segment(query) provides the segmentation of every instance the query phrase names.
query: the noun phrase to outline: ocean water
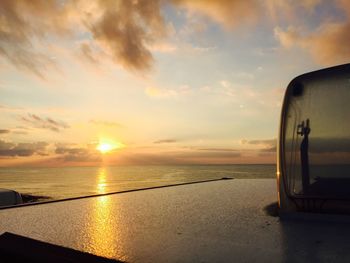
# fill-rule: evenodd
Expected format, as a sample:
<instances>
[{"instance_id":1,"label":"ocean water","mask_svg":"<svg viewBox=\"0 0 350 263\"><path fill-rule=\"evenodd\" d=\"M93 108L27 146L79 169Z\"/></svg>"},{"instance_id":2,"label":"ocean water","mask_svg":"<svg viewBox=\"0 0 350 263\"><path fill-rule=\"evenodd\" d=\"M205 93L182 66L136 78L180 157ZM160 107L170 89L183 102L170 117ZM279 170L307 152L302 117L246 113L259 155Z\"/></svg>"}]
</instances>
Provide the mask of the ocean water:
<instances>
[{"instance_id":1,"label":"ocean water","mask_svg":"<svg viewBox=\"0 0 350 263\"><path fill-rule=\"evenodd\" d=\"M219 179L223 177L231 177L237 179L246 178L275 178L276 169L275 165L181 165L153 166L149 165L147 166L88 167L38 168L0 168L0 188L10 189L15 190L23 194L47 196L53 199L59 199L120 191L180 183L193 182L212 179Z\"/></svg>"}]
</instances>

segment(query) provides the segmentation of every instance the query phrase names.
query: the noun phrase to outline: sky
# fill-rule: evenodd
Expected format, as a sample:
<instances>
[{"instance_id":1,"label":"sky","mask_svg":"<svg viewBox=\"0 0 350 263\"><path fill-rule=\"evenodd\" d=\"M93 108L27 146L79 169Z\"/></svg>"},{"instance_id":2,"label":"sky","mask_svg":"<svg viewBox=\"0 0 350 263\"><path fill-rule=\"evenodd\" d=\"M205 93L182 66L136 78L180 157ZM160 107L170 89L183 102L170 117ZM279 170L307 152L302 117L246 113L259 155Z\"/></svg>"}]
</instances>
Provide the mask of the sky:
<instances>
[{"instance_id":1,"label":"sky","mask_svg":"<svg viewBox=\"0 0 350 263\"><path fill-rule=\"evenodd\" d=\"M350 57L350 2L345 0L127 0L33 0L1 0L0 8L0 166L81 166L106 165L275 163L279 120L284 91L292 78L303 73L348 62Z\"/></svg>"}]
</instances>

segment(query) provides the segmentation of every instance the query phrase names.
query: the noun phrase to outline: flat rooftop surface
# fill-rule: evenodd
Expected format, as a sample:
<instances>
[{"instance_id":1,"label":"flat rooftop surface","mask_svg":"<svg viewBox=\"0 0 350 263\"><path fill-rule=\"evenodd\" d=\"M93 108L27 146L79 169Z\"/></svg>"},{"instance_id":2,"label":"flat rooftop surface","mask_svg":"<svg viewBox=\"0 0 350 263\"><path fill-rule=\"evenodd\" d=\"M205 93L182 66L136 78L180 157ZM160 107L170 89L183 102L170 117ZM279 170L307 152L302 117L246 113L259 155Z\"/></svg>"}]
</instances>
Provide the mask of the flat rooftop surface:
<instances>
[{"instance_id":1,"label":"flat rooftop surface","mask_svg":"<svg viewBox=\"0 0 350 263\"><path fill-rule=\"evenodd\" d=\"M120 194L10 209L0 210L0 233L10 232L47 242L68 247L102 256L130 262L350 262L350 223L307 221L280 221L278 217L269 216L263 209L277 200L276 181L272 179L235 179Z\"/></svg>"}]
</instances>

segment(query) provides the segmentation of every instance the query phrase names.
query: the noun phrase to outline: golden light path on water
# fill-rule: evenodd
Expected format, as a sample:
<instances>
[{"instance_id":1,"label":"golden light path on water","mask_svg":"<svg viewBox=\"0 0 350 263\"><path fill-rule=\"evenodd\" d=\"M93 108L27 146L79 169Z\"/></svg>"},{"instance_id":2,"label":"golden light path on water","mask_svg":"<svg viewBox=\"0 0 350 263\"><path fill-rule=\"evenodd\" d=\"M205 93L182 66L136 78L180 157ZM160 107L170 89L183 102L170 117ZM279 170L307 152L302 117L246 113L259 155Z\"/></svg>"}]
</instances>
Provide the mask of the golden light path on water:
<instances>
[{"instance_id":1,"label":"golden light path on water","mask_svg":"<svg viewBox=\"0 0 350 263\"><path fill-rule=\"evenodd\" d=\"M105 194L106 192L106 187L107 185L106 180L107 174L106 169L105 167L101 167L100 169L99 167L97 178L97 189L96 189L98 194Z\"/></svg>"},{"instance_id":2,"label":"golden light path on water","mask_svg":"<svg viewBox=\"0 0 350 263\"><path fill-rule=\"evenodd\" d=\"M120 260L124 258L124 245L121 231L123 226L120 223L119 209L115 202L111 205L112 196L108 195L95 198L94 199L92 216L86 229L89 236L88 252L109 258L117 256ZM106 193L106 183L108 178L108 174L105 167L101 167L98 171L97 176L97 193L102 194Z\"/></svg>"}]
</instances>

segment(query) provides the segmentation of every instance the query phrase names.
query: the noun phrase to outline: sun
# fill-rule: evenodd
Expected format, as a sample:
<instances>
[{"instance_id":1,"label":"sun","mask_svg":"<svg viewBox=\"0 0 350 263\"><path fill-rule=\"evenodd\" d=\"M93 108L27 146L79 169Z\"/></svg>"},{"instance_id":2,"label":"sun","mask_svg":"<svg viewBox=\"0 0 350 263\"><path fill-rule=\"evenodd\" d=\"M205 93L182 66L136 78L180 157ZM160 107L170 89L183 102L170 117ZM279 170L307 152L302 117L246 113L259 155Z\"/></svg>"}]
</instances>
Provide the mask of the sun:
<instances>
[{"instance_id":1,"label":"sun","mask_svg":"<svg viewBox=\"0 0 350 263\"><path fill-rule=\"evenodd\" d=\"M106 153L111 151L112 149L113 151L113 146L111 144L105 143L100 143L97 147L96 149L100 151L102 153Z\"/></svg>"},{"instance_id":2,"label":"sun","mask_svg":"<svg viewBox=\"0 0 350 263\"><path fill-rule=\"evenodd\" d=\"M105 141L101 140L97 146L96 149L102 153L103 154L108 153L114 150L124 148L124 144L120 143L121 142Z\"/></svg>"}]
</instances>

